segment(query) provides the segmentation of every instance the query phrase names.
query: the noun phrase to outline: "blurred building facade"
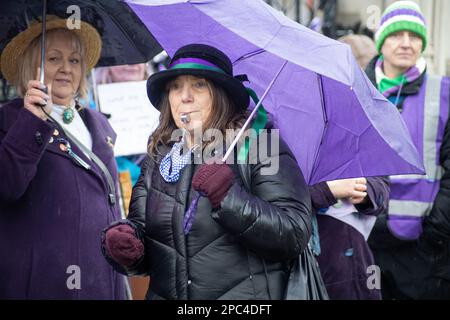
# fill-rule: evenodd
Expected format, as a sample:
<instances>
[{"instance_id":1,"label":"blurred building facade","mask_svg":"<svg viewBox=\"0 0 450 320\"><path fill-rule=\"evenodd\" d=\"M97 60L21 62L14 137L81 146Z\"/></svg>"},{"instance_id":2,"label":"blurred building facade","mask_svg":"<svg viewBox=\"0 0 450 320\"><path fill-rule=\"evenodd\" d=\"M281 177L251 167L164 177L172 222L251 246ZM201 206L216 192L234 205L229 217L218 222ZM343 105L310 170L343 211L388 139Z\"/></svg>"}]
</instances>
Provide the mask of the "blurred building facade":
<instances>
[{"instance_id":1,"label":"blurred building facade","mask_svg":"<svg viewBox=\"0 0 450 320\"><path fill-rule=\"evenodd\" d=\"M346 34L363 32L369 35L377 29L382 13L386 7L396 0L264 0L273 7L284 12L287 16L304 25L309 25L313 17L318 12L319 6L326 2L336 2L336 24L338 29L335 38ZM428 61L428 67L430 71L434 73L450 75L450 40L447 30L450 30L450 21L446 18L450 16L450 0L413 0L421 6L428 25L429 43L425 55Z\"/></svg>"}]
</instances>

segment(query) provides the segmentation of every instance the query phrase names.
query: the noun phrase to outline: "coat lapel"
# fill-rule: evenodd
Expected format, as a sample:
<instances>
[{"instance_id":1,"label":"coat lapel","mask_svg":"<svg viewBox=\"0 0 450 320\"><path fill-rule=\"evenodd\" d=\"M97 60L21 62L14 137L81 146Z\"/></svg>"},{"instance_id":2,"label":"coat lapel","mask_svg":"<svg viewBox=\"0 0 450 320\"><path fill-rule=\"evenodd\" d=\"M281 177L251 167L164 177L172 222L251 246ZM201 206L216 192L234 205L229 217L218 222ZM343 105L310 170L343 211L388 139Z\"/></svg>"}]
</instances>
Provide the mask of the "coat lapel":
<instances>
[{"instance_id":1,"label":"coat lapel","mask_svg":"<svg viewBox=\"0 0 450 320\"><path fill-rule=\"evenodd\" d=\"M111 176L114 178L117 174L116 165L114 159L113 147L116 139L116 135L105 118L100 118L104 115L94 113L95 111L88 109L83 109L80 113L92 137L92 152L103 162L110 172ZM102 172L98 166L94 164L92 160L89 160L92 165L96 170L96 173L102 176ZM76 149L80 151L84 155L78 148Z\"/></svg>"},{"instance_id":2,"label":"coat lapel","mask_svg":"<svg viewBox=\"0 0 450 320\"><path fill-rule=\"evenodd\" d=\"M81 109L80 115L91 135L92 141L92 152L103 162L110 172L112 177L116 176L115 162L110 159L114 159L113 146L116 136L113 130L107 125L98 119L92 110L85 109ZM102 170L97 166L93 160L86 156L84 152L78 147L78 145L65 135L60 129L56 129L53 135L53 140L48 145L47 151L66 157L71 161L75 161L70 157L58 140L58 138L63 138L69 141L74 153L81 158L91 166L91 170L90 171L106 185L107 185L106 181L104 180Z\"/></svg>"},{"instance_id":3,"label":"coat lapel","mask_svg":"<svg viewBox=\"0 0 450 320\"><path fill-rule=\"evenodd\" d=\"M116 138L116 135L110 126L105 126L105 123L98 118L98 114L96 117L91 110L86 109L82 112L85 122L86 126L91 134L93 144L92 146L92 150L105 164L114 156L113 149Z\"/></svg>"}]
</instances>

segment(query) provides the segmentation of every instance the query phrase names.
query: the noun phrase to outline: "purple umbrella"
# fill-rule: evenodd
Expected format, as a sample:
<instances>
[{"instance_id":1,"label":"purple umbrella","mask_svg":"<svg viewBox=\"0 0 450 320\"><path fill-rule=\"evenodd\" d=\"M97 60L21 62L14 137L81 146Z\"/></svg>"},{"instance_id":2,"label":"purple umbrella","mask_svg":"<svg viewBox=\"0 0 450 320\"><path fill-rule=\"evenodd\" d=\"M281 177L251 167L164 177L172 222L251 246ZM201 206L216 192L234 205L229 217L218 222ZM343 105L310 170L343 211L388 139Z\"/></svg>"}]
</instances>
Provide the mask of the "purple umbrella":
<instances>
[{"instance_id":1,"label":"purple umbrella","mask_svg":"<svg viewBox=\"0 0 450 320\"><path fill-rule=\"evenodd\" d=\"M232 61L236 74L248 74L249 85L260 97L264 96L264 106L273 116L276 127L293 152L309 184L325 181L351 177L408 174L423 174L424 170L421 159L411 140L407 129L396 108L375 89L357 63L348 45L329 39L298 24L259 0L205 0L201 1L163 0L128 1L129 5L171 57L180 46L192 43L202 43L214 46L226 53ZM272 82L271 88L264 94Z\"/></svg>"}]
</instances>

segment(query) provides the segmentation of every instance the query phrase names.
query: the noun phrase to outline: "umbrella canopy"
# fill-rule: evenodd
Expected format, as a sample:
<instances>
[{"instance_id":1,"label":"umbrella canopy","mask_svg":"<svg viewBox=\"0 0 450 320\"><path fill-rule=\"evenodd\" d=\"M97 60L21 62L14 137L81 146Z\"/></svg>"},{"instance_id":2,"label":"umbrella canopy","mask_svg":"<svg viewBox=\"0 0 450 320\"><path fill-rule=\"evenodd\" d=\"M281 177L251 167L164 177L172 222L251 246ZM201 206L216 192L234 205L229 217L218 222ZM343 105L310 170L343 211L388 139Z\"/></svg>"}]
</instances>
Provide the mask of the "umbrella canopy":
<instances>
[{"instance_id":1,"label":"umbrella canopy","mask_svg":"<svg viewBox=\"0 0 450 320\"><path fill-rule=\"evenodd\" d=\"M201 1L161 0L128 0L128 4L170 56L181 46L191 43L202 43L214 46L226 53L232 61L236 74L247 73L250 82L248 86L262 96L271 81L277 76L263 103L268 112L272 114L281 135L293 151L306 179L309 184L350 177L424 173L422 162L412 142L407 129L396 108L375 89L356 62L349 46L320 35L292 21L260 0L206 0Z\"/></svg>"},{"instance_id":2,"label":"umbrella canopy","mask_svg":"<svg viewBox=\"0 0 450 320\"><path fill-rule=\"evenodd\" d=\"M161 47L134 13L123 1L115 0L48 0L47 7L47 14L67 18L72 17L78 14L81 19L95 27L102 37L103 46L101 56L97 66L105 66L140 63L149 61L157 54L162 51ZM2 27L0 31L0 53L4 49L8 42L21 31L25 30L32 20L41 20L43 8L43 0L7 0L0 2L0 23Z\"/></svg>"}]
</instances>

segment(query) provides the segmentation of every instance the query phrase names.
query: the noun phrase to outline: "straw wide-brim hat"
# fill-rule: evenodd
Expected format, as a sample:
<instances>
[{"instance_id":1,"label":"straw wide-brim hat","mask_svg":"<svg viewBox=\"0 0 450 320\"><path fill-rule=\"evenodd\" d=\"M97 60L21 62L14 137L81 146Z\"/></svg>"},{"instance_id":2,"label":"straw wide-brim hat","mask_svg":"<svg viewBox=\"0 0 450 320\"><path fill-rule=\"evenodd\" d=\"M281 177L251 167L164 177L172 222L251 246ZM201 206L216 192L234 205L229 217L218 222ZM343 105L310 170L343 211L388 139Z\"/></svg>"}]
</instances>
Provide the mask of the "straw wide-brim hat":
<instances>
[{"instance_id":1,"label":"straw wide-brim hat","mask_svg":"<svg viewBox=\"0 0 450 320\"><path fill-rule=\"evenodd\" d=\"M0 57L0 72L9 83L15 83L18 74L19 62L30 43L42 34L42 22L33 22L28 28L17 35L7 44ZM55 29L67 29L78 35L84 47L85 51L84 60L88 71L92 69L97 63L100 57L102 44L101 38L97 30L88 23L80 20L80 28L68 29L67 26L67 19L63 19L56 16L48 15L46 18L46 29L47 31Z\"/></svg>"}]
</instances>

